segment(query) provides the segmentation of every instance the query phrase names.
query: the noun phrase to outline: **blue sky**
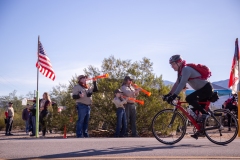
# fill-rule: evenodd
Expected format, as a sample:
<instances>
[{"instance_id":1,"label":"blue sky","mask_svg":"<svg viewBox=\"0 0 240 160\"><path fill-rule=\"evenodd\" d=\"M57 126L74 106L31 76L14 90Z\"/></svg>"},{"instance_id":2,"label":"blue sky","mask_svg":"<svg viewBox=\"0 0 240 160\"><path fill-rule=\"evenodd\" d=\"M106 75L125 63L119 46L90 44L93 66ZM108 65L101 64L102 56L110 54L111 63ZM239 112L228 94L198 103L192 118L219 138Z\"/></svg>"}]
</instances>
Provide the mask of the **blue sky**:
<instances>
[{"instance_id":1,"label":"blue sky","mask_svg":"<svg viewBox=\"0 0 240 160\"><path fill-rule=\"evenodd\" d=\"M40 74L39 81L39 90L40 94L46 91L50 91L53 87L59 84L67 84L73 75L78 75L83 73L83 69L91 65L100 68L103 59L113 55L117 58L138 61L145 57L149 58L153 63L154 73L159 76L162 75L164 80L175 81L176 75L168 63L169 57L174 54L180 54L187 62L205 64L211 69L212 73L211 82L228 79L230 72L231 64L234 52L234 43L236 38L240 38L240 0L180 0L83 0L43 0L39 1L21 0L0 0L0 43L1 53L0 66L0 96L7 95L15 89L18 95L26 95L29 91L34 92L36 89L36 80L37 70L35 66L37 58L36 54L37 50L37 42L38 34L51 62L56 74L55 82L46 78Z\"/></svg>"}]
</instances>

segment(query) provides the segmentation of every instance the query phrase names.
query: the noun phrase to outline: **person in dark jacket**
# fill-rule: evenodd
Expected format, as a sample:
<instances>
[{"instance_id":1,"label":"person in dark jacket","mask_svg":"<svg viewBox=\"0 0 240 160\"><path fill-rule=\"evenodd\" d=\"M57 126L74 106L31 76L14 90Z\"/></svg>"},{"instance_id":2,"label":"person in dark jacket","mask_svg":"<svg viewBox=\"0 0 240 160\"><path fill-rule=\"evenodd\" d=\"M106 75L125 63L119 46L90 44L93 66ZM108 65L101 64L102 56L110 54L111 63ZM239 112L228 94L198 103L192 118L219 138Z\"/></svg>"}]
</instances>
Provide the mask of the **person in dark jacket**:
<instances>
[{"instance_id":1,"label":"person in dark jacket","mask_svg":"<svg viewBox=\"0 0 240 160\"><path fill-rule=\"evenodd\" d=\"M31 108L29 109L31 113L30 114L31 120L32 130L32 134L29 136L35 136L36 128L36 100L33 100L33 104Z\"/></svg>"},{"instance_id":2,"label":"person in dark jacket","mask_svg":"<svg viewBox=\"0 0 240 160\"><path fill-rule=\"evenodd\" d=\"M30 106L28 103L25 109L23 109L22 114L22 118L25 122L25 129L27 136L29 133L29 106Z\"/></svg>"}]
</instances>

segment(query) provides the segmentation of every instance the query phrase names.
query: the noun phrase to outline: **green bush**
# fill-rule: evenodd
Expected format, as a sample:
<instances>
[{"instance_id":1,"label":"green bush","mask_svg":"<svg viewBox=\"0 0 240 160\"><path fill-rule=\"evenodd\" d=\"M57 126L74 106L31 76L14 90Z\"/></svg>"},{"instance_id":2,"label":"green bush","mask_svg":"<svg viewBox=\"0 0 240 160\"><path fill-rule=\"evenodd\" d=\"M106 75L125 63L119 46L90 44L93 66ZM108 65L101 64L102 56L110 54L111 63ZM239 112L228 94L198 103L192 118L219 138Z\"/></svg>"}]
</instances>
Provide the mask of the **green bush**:
<instances>
[{"instance_id":1,"label":"green bush","mask_svg":"<svg viewBox=\"0 0 240 160\"><path fill-rule=\"evenodd\" d=\"M5 122L3 117L0 117L0 130L3 130L5 127Z\"/></svg>"},{"instance_id":2,"label":"green bush","mask_svg":"<svg viewBox=\"0 0 240 160\"><path fill-rule=\"evenodd\" d=\"M93 94L93 102L91 109L89 127L89 132L101 129L108 130L106 136L112 136L116 127L116 108L112 101L114 96L113 91L121 86L123 79L126 75L129 75L135 79L134 83L138 84L138 85L151 93L150 98L141 92L137 99L143 100L146 104L137 106L137 129L140 136L150 135L151 129L151 122L155 114L159 111L165 108L169 108L173 107L162 100L161 95L167 94L170 90L170 86L165 86L163 83L162 76L158 77L153 74L152 64L149 59L145 58L138 62L131 62L131 60L125 60L115 59L112 55L108 58L105 58L100 69L90 66L86 69L84 69L85 74L92 77L106 73L109 73L109 78L97 80L99 92ZM60 113L58 113L57 105L53 105L49 115L47 118L47 129L55 132L64 131L65 125L68 133L75 133L76 128L77 114L75 103L71 96L73 86L77 84L77 75L70 80L69 85L64 85L60 84L54 88L50 93L52 101L57 102L58 106L67 106L67 108ZM19 102L16 102L15 108L16 107L13 127L17 127L24 128L24 122L21 118L22 108L19 104ZM3 117L0 116L0 129L5 127ZM184 98L183 94L179 95Z\"/></svg>"}]
</instances>

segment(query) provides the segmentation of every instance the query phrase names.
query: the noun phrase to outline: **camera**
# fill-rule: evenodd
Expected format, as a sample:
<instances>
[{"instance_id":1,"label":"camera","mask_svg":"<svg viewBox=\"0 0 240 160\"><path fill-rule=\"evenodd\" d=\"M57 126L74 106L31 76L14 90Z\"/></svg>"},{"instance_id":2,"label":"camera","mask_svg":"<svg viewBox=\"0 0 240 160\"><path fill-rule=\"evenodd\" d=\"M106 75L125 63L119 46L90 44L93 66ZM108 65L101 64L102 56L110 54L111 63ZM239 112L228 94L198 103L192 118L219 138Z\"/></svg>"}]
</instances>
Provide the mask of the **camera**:
<instances>
[{"instance_id":1,"label":"camera","mask_svg":"<svg viewBox=\"0 0 240 160\"><path fill-rule=\"evenodd\" d=\"M87 92L87 97L91 97L92 95L92 93L90 91L88 94Z\"/></svg>"}]
</instances>

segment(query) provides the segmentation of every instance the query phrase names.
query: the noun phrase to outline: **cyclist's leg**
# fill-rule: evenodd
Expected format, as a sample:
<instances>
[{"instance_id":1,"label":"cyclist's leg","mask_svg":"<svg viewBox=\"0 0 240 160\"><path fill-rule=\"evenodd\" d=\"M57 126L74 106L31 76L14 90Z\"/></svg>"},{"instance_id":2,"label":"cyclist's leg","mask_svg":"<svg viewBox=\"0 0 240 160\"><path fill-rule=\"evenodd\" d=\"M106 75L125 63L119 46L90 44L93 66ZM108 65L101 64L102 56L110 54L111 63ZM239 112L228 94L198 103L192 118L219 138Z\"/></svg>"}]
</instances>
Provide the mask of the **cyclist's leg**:
<instances>
[{"instance_id":1,"label":"cyclist's leg","mask_svg":"<svg viewBox=\"0 0 240 160\"><path fill-rule=\"evenodd\" d=\"M191 105L193 106L195 110L199 110L202 114L207 114L205 110L203 108L198 102L198 100L207 100L210 96L211 98L212 92L212 87L210 83L207 83L205 86L198 90L197 90L186 97L186 101Z\"/></svg>"},{"instance_id":2,"label":"cyclist's leg","mask_svg":"<svg viewBox=\"0 0 240 160\"><path fill-rule=\"evenodd\" d=\"M198 90L197 90L186 97L186 101L191 105L193 106L195 110L193 111L197 110L201 112L201 113L205 115L201 117L202 121L203 122L204 122L204 118L206 118L207 113L204 109L205 105L203 105L203 106L198 103L200 101L205 101L210 97L212 96L212 87L210 83L207 83L205 86ZM198 136L202 133L198 132L195 134L190 136L196 139L198 139Z\"/></svg>"}]
</instances>

